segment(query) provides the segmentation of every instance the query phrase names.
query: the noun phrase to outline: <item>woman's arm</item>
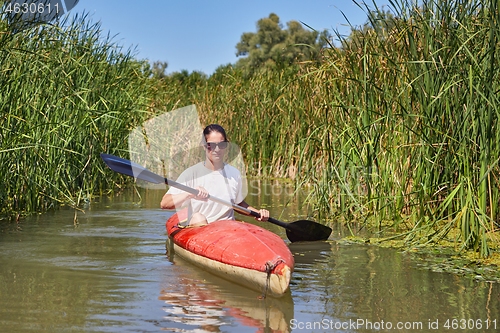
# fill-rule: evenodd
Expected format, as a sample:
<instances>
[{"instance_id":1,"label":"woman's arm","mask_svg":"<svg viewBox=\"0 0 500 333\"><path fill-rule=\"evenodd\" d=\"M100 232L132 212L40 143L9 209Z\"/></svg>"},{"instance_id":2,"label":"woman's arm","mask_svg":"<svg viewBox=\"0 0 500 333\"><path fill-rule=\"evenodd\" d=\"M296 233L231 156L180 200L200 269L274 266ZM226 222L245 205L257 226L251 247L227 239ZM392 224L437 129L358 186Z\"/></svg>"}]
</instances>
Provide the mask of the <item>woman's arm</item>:
<instances>
[{"instance_id":1,"label":"woman's arm","mask_svg":"<svg viewBox=\"0 0 500 333\"><path fill-rule=\"evenodd\" d=\"M187 193L174 194L170 194L166 193L163 197L160 204L161 209L175 209L175 208L180 206L187 200L191 198L191 194Z\"/></svg>"},{"instance_id":2,"label":"woman's arm","mask_svg":"<svg viewBox=\"0 0 500 333\"><path fill-rule=\"evenodd\" d=\"M176 194L172 194L166 193L163 197L160 203L160 207L163 209L174 209L183 205L185 201L189 200L194 198L198 200L205 200L208 196L208 192L202 187L197 187L198 193L196 196L187 192L183 193Z\"/></svg>"},{"instance_id":3,"label":"woman's arm","mask_svg":"<svg viewBox=\"0 0 500 333\"><path fill-rule=\"evenodd\" d=\"M261 221L267 221L269 217L269 211L265 209L261 209L259 210L251 206L247 203L244 201L240 202L242 203L237 204L242 207L258 213L262 216L259 218L256 217L256 220Z\"/></svg>"}]
</instances>

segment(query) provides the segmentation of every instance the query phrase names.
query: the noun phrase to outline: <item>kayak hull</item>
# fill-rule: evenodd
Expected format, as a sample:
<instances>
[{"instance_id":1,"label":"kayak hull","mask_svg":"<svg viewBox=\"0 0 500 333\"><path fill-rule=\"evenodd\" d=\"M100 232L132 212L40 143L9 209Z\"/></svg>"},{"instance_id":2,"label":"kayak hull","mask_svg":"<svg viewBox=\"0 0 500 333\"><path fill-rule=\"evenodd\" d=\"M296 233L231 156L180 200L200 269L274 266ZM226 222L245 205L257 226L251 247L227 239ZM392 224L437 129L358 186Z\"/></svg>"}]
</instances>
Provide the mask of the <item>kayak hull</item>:
<instances>
[{"instance_id":1,"label":"kayak hull","mask_svg":"<svg viewBox=\"0 0 500 333\"><path fill-rule=\"evenodd\" d=\"M208 271L215 275L273 297L280 297L288 290L294 264L294 258L285 242L276 234L252 224L230 220L217 221L200 227L179 228L178 224L187 218L187 211L179 211L167 221L166 226L171 243L171 247L176 255L191 263Z\"/></svg>"}]
</instances>

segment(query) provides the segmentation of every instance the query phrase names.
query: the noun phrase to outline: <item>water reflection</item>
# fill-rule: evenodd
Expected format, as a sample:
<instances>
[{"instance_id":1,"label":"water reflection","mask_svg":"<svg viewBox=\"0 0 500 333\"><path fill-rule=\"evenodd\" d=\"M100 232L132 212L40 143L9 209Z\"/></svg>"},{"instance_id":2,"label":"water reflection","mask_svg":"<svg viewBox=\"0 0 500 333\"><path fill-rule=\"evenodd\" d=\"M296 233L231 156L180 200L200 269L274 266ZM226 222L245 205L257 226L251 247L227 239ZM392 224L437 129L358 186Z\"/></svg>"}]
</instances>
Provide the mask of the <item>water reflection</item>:
<instances>
[{"instance_id":1,"label":"water reflection","mask_svg":"<svg viewBox=\"0 0 500 333\"><path fill-rule=\"evenodd\" d=\"M295 307L295 323L317 323L318 332L327 331L333 328L343 332L370 332L402 326L401 331L435 331L431 326L437 323L440 331L445 330L447 325L451 329L452 320L473 319L482 321L481 329L474 327L464 331L477 332L490 331L494 328L499 329L498 323L500 310L500 289L498 283L479 282L475 280L444 273L438 273L418 268L414 260L409 256L392 250L366 245L340 245L333 242L329 244L310 244L308 249L296 244L291 245L297 263L292 291ZM489 330L486 330L486 322L490 323Z\"/></svg>"},{"instance_id":2,"label":"water reflection","mask_svg":"<svg viewBox=\"0 0 500 333\"><path fill-rule=\"evenodd\" d=\"M422 269L410 255L369 245L339 244L335 241L291 244L296 264L291 283L291 291L285 298L260 300L259 294L211 275L179 259L168 260L165 247L165 224L168 214L156 207L164 192L133 192L94 204L78 217L78 226L73 225L74 211L64 210L26 219L19 224L0 224L0 332L159 332L368 332L385 331L372 325L383 323L415 323L421 325L421 329L392 330L404 332L446 331L445 322L453 319L482 320L483 327L454 331L475 332L494 332L500 330L500 284L479 281L466 277ZM268 207L287 201L275 198L268 201ZM261 224L278 233L284 235L282 228ZM248 198L265 204L265 197ZM295 220L287 216L275 216L286 221ZM430 329L433 322L440 325L438 330ZM363 323L353 327L345 323ZM491 327L485 329L487 319Z\"/></svg>"},{"instance_id":3,"label":"water reflection","mask_svg":"<svg viewBox=\"0 0 500 333\"><path fill-rule=\"evenodd\" d=\"M179 258L174 258L174 268L176 272L177 280L175 284L168 284L168 288L163 290L159 299L165 301L164 311L168 314L164 318L172 324L167 328L173 332L229 332L228 328L235 325L239 327L254 328L253 332L289 332L289 323L293 315L293 303L290 292L280 299L269 298L261 299L260 294L212 275L185 262Z\"/></svg>"}]
</instances>

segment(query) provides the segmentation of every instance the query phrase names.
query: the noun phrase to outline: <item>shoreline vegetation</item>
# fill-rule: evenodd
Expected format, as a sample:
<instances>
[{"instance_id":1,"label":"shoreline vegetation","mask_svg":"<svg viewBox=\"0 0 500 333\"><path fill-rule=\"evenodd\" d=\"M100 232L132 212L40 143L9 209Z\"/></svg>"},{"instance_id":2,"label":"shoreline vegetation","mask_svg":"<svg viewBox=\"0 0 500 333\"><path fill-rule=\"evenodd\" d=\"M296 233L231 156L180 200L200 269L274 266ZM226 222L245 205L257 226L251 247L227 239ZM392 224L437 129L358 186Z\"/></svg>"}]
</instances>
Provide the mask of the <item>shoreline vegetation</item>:
<instances>
[{"instance_id":1,"label":"shoreline vegetation","mask_svg":"<svg viewBox=\"0 0 500 333\"><path fill-rule=\"evenodd\" d=\"M0 172L3 176L0 193L1 213L18 214L42 212L64 203L78 208L84 198L89 198L94 193L105 190L123 182L118 175L105 174L103 166L95 162L102 151L112 151L118 153L125 148L121 143L128 128L143 117L141 102L145 104L147 99L143 92L149 84L141 71L141 64L131 58L130 53L124 53L105 40L99 40L99 26L86 23L86 17L77 18L66 27L44 25L14 33L10 32L5 22L0 23L0 85L3 89L0 93Z\"/></svg>"},{"instance_id":2,"label":"shoreline vegetation","mask_svg":"<svg viewBox=\"0 0 500 333\"><path fill-rule=\"evenodd\" d=\"M346 37L337 35L341 45L325 45L318 59L279 63L268 59L263 69L253 68L251 74L238 64L221 66L210 76L198 72L157 75L148 62L135 59L132 50L123 50L109 38L103 38L99 24L89 23L87 16L75 17L72 21L11 33L6 22L0 22L0 108L0 174L5 175L0 192L0 215L14 217L67 205L77 209L94 195L131 185L129 180L105 168L98 155L102 152L128 157L126 141L129 130L155 115L194 103L200 112L202 123L218 122L231 133L231 140L241 145L251 176L292 178L298 188L309 188L309 204L314 206L317 220L361 224L380 235L378 241L398 241L394 246L410 249L448 242L459 252L475 253L479 259L499 256L499 116L500 62L500 14L497 2L482 0L465 1L423 0L417 6L410 0L390 0L391 13L368 6L369 21Z\"/></svg>"}]
</instances>

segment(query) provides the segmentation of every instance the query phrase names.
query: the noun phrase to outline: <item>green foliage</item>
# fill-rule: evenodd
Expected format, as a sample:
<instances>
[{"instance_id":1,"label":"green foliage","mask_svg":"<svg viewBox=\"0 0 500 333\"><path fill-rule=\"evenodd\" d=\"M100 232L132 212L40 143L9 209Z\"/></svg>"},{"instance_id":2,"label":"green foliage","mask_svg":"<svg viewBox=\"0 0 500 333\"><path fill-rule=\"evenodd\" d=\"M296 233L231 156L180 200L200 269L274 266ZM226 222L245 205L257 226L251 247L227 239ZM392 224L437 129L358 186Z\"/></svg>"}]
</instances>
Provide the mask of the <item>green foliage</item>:
<instances>
[{"instance_id":1,"label":"green foliage","mask_svg":"<svg viewBox=\"0 0 500 333\"><path fill-rule=\"evenodd\" d=\"M455 237L459 249L471 249L486 257L493 241L498 242L500 188L498 108L500 64L497 54L500 34L499 13L496 3L485 1L424 1L416 8L411 1L391 2L397 13L393 16L366 9L377 28L373 29L368 25L353 29L351 36L342 42L342 48L331 48L324 52L321 64L309 62L260 71L258 75L248 77L242 65L220 67L206 83L190 93L190 102L197 104L205 122L218 122L227 127L231 139L241 145L252 174L295 178L300 187L309 185L311 190L310 201L317 209L318 217L367 223L382 231L401 232L398 236L409 245L418 246ZM271 17L260 25L268 25L278 31L276 17Z\"/></svg>"},{"instance_id":2,"label":"green foliage","mask_svg":"<svg viewBox=\"0 0 500 333\"><path fill-rule=\"evenodd\" d=\"M0 165L1 182L0 193L0 214L19 214L43 211L64 203L76 207L84 200L88 200L96 191L103 191L123 182L122 177L106 170L99 156L102 151L122 155L126 153L126 139L129 128L143 119L147 103L145 96L151 89L151 82L145 75L146 64L135 60L129 51L125 52L110 40L103 37L98 24L89 24L85 16L70 22L63 22L53 25L41 25L12 34L8 25L2 23L0 33Z\"/></svg>"},{"instance_id":3,"label":"green foliage","mask_svg":"<svg viewBox=\"0 0 500 333\"><path fill-rule=\"evenodd\" d=\"M241 146L251 174L295 179L299 188L309 186L311 193L308 200L316 209L318 217L375 224L380 232L389 228L408 244L421 246L455 237L459 249L472 249L486 257L493 241L498 241L500 192L500 158L499 101L500 63L497 52L500 38L499 8L495 1L477 0L459 1L425 0L417 6L410 0L395 0L390 2L395 15L365 7L370 19L366 25L353 29L351 36L342 40L341 47L323 49L318 33L305 31L298 22L289 22L287 31L282 28L276 15L259 21L257 33L244 33L237 51L246 56L235 65L220 66L210 78L202 73L182 71L161 77L152 75L151 67L118 50L113 43L100 41L97 27L74 25L67 29L58 26L42 28L13 35L3 25L0 36L0 173L5 176L0 194L0 204L4 211L37 211L62 203L78 204L78 200L95 190L121 182L118 175L103 170L97 154L103 151L126 156L125 138L129 129L151 113L167 111L196 103L204 124L218 122L227 128L230 139Z\"/></svg>"},{"instance_id":4,"label":"green foliage","mask_svg":"<svg viewBox=\"0 0 500 333\"><path fill-rule=\"evenodd\" d=\"M168 63L166 62L155 61L152 66L152 69L151 69L153 77L161 79L165 77L166 75L166 70L168 66Z\"/></svg>"},{"instance_id":5,"label":"green foliage","mask_svg":"<svg viewBox=\"0 0 500 333\"><path fill-rule=\"evenodd\" d=\"M257 23L257 33L247 32L243 34L240 41L236 46L237 51L236 55L245 57L238 61L236 65L244 70L245 73L250 74L260 70L272 70L283 66L287 66L297 62L305 61L318 60L322 49L327 43L329 36L327 30L321 33L304 29L300 23L296 21L291 21L287 23L287 29L283 29L278 16L273 13L267 18L260 19Z\"/></svg>"}]
</instances>

